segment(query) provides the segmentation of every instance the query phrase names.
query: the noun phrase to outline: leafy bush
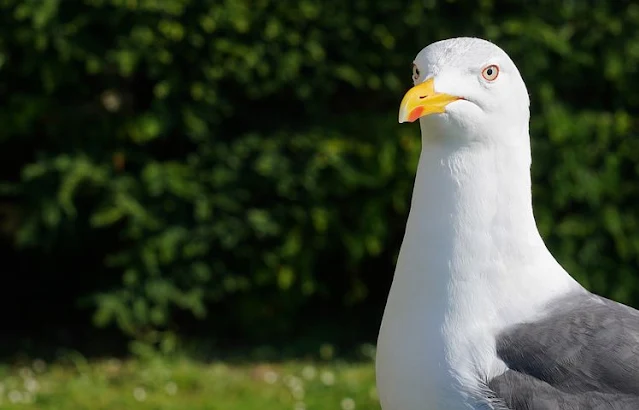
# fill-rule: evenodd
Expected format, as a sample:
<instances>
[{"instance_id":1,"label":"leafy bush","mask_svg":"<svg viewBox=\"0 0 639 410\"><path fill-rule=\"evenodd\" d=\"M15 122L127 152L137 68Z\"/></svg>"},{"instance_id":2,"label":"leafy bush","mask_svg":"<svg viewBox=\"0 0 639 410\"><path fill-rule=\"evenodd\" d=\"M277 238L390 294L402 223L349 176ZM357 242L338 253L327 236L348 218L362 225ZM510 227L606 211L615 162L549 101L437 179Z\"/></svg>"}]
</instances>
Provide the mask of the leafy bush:
<instances>
[{"instance_id":1,"label":"leafy bush","mask_svg":"<svg viewBox=\"0 0 639 410\"><path fill-rule=\"evenodd\" d=\"M634 183L639 159L634 112L639 105L635 72L639 59L639 6L632 4L541 1L530 3L481 1L477 4L453 1L301 1L293 2L230 0L85 0L80 2L0 0L0 77L2 162L0 167L6 228L18 250L46 258L50 265L29 264L41 273L64 274L65 282L82 282L72 299L90 302L96 326L117 325L126 335L154 340L157 331L179 331L183 319L208 317L211 336L224 334L231 325L253 340L275 333L286 334L305 323L303 312L331 305L343 310L366 303L381 310L408 208L419 147L417 127L396 126L397 104L410 82L411 59L424 45L445 37L471 35L487 38L505 48L519 66L531 93L535 209L540 228L551 249L568 270L594 290L630 303L639 303L639 288L635 273L639 251L639 227L634 207L639 195ZM76 265L63 257L87 260Z\"/></svg>"}]
</instances>

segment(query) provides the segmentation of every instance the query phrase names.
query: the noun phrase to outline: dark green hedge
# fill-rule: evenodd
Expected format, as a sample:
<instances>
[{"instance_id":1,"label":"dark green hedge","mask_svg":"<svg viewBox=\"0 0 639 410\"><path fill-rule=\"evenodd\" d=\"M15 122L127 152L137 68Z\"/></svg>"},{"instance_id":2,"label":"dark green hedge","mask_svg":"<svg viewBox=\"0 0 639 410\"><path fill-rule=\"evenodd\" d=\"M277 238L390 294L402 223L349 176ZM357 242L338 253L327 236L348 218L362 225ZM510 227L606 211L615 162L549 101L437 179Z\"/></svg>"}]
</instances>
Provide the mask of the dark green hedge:
<instances>
[{"instance_id":1,"label":"dark green hedge","mask_svg":"<svg viewBox=\"0 0 639 410\"><path fill-rule=\"evenodd\" d=\"M153 338L156 330L181 332L183 323L203 323L209 336L218 337L233 327L245 339L259 340L270 334L290 334L304 325L307 312L330 312L336 322L358 306L375 306L369 321L378 322L404 225L419 147L418 127L396 124L397 104L410 83L412 57L424 46L443 37L479 35L500 44L517 62L531 92L535 208L539 226L553 252L569 271L593 290L638 305L639 211L637 112L639 105L639 6L625 2L406 1L144 0L0 0L0 173L4 232L28 268L24 275L50 287L47 309L58 303L91 311L94 326L115 325L128 336Z\"/></svg>"}]
</instances>

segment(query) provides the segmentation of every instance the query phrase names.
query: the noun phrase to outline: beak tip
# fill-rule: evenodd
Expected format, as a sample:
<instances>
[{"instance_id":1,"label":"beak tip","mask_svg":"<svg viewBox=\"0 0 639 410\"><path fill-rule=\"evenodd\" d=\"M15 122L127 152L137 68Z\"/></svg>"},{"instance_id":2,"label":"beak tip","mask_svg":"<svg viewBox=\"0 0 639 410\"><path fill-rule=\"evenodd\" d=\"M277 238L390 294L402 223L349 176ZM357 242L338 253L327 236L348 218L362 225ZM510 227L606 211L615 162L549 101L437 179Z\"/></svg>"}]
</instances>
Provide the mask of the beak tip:
<instances>
[{"instance_id":1,"label":"beak tip","mask_svg":"<svg viewBox=\"0 0 639 410\"><path fill-rule=\"evenodd\" d=\"M400 110L398 117L398 122L401 124L406 122L409 121L406 111L403 106Z\"/></svg>"}]
</instances>

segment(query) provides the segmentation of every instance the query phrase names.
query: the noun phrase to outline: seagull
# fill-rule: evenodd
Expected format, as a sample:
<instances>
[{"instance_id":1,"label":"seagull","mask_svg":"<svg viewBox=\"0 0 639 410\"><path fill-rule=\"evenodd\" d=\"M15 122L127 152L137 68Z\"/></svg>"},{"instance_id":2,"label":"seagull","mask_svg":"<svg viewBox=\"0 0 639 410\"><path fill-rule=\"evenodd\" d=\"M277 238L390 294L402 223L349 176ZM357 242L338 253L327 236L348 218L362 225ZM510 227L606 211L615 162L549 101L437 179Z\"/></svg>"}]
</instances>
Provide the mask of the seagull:
<instances>
[{"instance_id":1,"label":"seagull","mask_svg":"<svg viewBox=\"0 0 639 410\"><path fill-rule=\"evenodd\" d=\"M419 52L413 62L413 88L407 91L399 107L399 123L420 121L422 145L407 224L379 332L376 359L376 380L382 410L438 410L483 409L536 410L639 409L639 311L586 290L562 268L547 248L537 228L533 213L530 168L532 163L529 132L529 94L516 65L503 50L491 42L476 38L453 38L432 43Z\"/></svg>"}]
</instances>

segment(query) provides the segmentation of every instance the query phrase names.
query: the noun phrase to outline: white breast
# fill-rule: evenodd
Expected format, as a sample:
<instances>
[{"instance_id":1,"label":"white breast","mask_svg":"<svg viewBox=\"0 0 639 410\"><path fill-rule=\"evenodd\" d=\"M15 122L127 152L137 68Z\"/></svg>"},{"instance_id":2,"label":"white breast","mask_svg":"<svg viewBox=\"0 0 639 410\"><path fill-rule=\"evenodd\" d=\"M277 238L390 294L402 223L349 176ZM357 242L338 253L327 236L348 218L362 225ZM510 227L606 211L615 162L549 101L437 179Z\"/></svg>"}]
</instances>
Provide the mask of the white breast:
<instances>
[{"instance_id":1,"label":"white breast","mask_svg":"<svg viewBox=\"0 0 639 410\"><path fill-rule=\"evenodd\" d=\"M530 193L521 192L521 187L501 183L491 163L508 160L477 151L447 151L446 147L430 146L421 156L405 235L379 333L376 364L379 395L383 410L455 410L485 408L486 381L507 370L495 353L495 336L505 327L534 315L544 303L555 295L577 285L561 268L547 250L536 228L530 202Z\"/></svg>"}]
</instances>

